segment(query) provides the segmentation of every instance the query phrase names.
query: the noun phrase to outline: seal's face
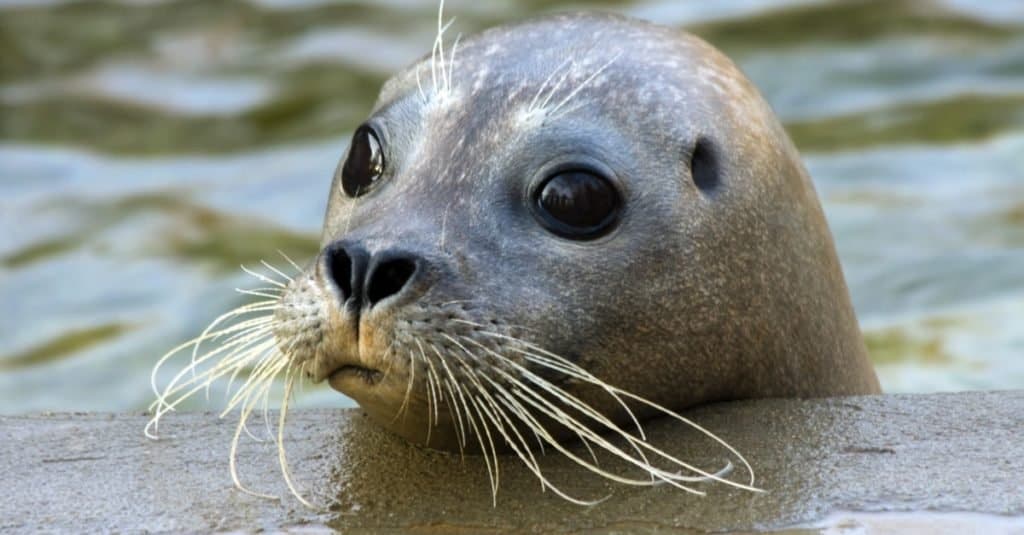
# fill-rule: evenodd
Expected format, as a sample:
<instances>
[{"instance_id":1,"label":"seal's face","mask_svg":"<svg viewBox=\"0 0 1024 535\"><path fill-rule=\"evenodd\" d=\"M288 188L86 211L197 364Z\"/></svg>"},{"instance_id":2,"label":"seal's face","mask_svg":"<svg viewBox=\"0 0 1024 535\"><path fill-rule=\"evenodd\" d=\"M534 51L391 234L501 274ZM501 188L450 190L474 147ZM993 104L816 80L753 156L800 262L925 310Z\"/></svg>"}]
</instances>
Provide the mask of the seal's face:
<instances>
[{"instance_id":1,"label":"seal's face","mask_svg":"<svg viewBox=\"0 0 1024 535\"><path fill-rule=\"evenodd\" d=\"M412 440L440 447L465 446L466 435L484 435L485 425L515 427L559 427L571 409L553 407L553 400L586 406L617 422L630 418L606 384L672 408L731 397L871 390L868 383L853 383L841 368L834 382L809 388L799 377L810 353L839 352L839 358L864 359L828 234L810 184L787 139L763 101L729 61L700 40L665 28L608 16L564 16L492 30L464 43L446 57L436 53L388 81L370 117L357 129L333 181L319 256L288 286L274 320L278 347L315 381L325 380L360 403L375 420Z\"/></svg>"}]
</instances>

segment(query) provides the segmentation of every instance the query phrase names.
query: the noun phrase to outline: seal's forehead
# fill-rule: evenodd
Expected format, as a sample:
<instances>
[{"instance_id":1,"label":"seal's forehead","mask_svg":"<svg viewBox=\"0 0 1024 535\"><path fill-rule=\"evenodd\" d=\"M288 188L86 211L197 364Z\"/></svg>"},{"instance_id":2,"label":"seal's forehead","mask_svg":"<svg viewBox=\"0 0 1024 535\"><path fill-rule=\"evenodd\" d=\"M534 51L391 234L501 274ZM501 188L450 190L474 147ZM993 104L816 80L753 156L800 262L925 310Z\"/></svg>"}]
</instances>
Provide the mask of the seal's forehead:
<instances>
[{"instance_id":1,"label":"seal's forehead","mask_svg":"<svg viewBox=\"0 0 1024 535\"><path fill-rule=\"evenodd\" d=\"M386 82L381 92L376 110L415 91L427 96L457 87L473 94L514 91L505 97L521 94L531 98L546 85L579 83L600 70L605 77L637 82L618 87L623 90L640 88L663 98L676 98L697 92L710 93L726 99L741 99L756 92L730 60L702 40L683 31L613 14L580 13L554 15L490 29L452 46L438 48Z\"/></svg>"}]
</instances>

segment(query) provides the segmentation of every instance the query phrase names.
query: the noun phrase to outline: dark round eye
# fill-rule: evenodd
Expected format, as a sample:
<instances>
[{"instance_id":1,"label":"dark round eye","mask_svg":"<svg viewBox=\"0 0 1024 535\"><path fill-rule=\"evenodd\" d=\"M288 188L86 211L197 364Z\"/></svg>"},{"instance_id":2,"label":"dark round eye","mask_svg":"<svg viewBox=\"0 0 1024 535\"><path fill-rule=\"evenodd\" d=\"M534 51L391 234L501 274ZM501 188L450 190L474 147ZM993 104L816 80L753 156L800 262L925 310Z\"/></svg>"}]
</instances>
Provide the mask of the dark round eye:
<instances>
[{"instance_id":1,"label":"dark round eye","mask_svg":"<svg viewBox=\"0 0 1024 535\"><path fill-rule=\"evenodd\" d=\"M550 231L565 238L584 240L597 238L610 230L618 218L621 202L617 189L607 179L586 170L571 170L554 174L543 182L535 193L535 210L541 223Z\"/></svg>"},{"instance_id":2,"label":"dark round eye","mask_svg":"<svg viewBox=\"0 0 1024 535\"><path fill-rule=\"evenodd\" d=\"M384 170L384 160L379 140L373 129L365 125L359 127L354 134L349 151L342 169L341 183L344 193L350 197L356 197L367 192L381 176Z\"/></svg>"}]
</instances>

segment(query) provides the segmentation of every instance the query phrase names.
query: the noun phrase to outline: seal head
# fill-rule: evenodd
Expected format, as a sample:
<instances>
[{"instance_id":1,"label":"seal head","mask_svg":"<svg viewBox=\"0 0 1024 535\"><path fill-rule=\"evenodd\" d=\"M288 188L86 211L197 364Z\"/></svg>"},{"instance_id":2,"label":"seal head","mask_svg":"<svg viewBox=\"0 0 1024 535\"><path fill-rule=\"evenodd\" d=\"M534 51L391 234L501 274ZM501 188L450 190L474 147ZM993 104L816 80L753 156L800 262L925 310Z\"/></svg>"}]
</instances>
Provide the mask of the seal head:
<instances>
[{"instance_id":1,"label":"seal head","mask_svg":"<svg viewBox=\"0 0 1024 535\"><path fill-rule=\"evenodd\" d=\"M515 428L546 429L554 437L583 432L564 421L574 413L619 422L712 401L762 397L829 396L878 392L828 227L810 179L790 139L756 89L729 59L699 38L674 29L612 15L570 13L493 29L427 56L387 82L366 122L357 129L332 183L319 256L288 286L274 319L278 347L314 381L325 381L356 400L377 422L415 442L441 448L461 447L490 428L515 443Z\"/></svg>"}]
</instances>

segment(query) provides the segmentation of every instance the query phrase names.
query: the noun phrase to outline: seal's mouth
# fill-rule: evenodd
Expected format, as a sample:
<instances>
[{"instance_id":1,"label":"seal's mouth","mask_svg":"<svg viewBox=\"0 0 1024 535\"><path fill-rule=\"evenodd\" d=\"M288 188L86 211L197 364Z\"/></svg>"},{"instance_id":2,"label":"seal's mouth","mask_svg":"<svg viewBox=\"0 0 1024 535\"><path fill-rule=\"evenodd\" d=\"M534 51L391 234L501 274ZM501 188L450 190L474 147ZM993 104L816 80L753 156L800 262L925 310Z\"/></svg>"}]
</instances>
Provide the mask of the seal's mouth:
<instances>
[{"instance_id":1,"label":"seal's mouth","mask_svg":"<svg viewBox=\"0 0 1024 535\"><path fill-rule=\"evenodd\" d=\"M382 380L384 375L381 371L374 369L352 364L348 364L337 369L330 373L328 381L332 388L344 392L346 386L351 386L353 381L360 381L362 385L369 386L375 386Z\"/></svg>"}]
</instances>

